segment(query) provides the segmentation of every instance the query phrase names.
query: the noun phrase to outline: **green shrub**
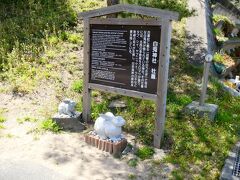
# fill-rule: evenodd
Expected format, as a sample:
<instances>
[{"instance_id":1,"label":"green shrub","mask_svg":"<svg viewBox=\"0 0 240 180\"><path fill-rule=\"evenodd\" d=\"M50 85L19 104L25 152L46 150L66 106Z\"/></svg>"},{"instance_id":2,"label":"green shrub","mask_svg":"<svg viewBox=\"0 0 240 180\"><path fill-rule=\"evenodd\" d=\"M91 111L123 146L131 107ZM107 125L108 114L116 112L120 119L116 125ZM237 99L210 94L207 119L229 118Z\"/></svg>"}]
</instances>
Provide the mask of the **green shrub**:
<instances>
[{"instance_id":1,"label":"green shrub","mask_svg":"<svg viewBox=\"0 0 240 180\"><path fill-rule=\"evenodd\" d=\"M131 159L128 161L128 165L131 167L136 167L138 163L138 160L136 159Z\"/></svg>"},{"instance_id":2,"label":"green shrub","mask_svg":"<svg viewBox=\"0 0 240 180\"><path fill-rule=\"evenodd\" d=\"M20 124L23 124L25 122L37 122L38 120L39 119L32 117L27 117L29 116L22 118L17 118L17 122Z\"/></svg>"},{"instance_id":3,"label":"green shrub","mask_svg":"<svg viewBox=\"0 0 240 180\"><path fill-rule=\"evenodd\" d=\"M224 58L222 54L218 53L215 53L214 56L214 58L213 58L215 62L223 63L224 62Z\"/></svg>"},{"instance_id":4,"label":"green shrub","mask_svg":"<svg viewBox=\"0 0 240 180\"><path fill-rule=\"evenodd\" d=\"M218 28L214 28L214 31L213 29L215 36L224 37L224 33L219 29Z\"/></svg>"},{"instance_id":5,"label":"green shrub","mask_svg":"<svg viewBox=\"0 0 240 180\"><path fill-rule=\"evenodd\" d=\"M56 123L56 122L51 119L47 119L47 120L42 121L39 126L40 131L41 130L55 132L53 133L58 133L61 129Z\"/></svg>"},{"instance_id":6,"label":"green shrub","mask_svg":"<svg viewBox=\"0 0 240 180\"><path fill-rule=\"evenodd\" d=\"M67 38L69 42L74 43L72 44L76 44L83 45L83 36L81 34L73 33L69 33Z\"/></svg>"},{"instance_id":7,"label":"green shrub","mask_svg":"<svg viewBox=\"0 0 240 180\"><path fill-rule=\"evenodd\" d=\"M137 179L137 176L134 174L129 174L128 177L129 180L133 180Z\"/></svg>"},{"instance_id":8,"label":"green shrub","mask_svg":"<svg viewBox=\"0 0 240 180\"><path fill-rule=\"evenodd\" d=\"M151 147L145 146L140 148L139 148L136 153L136 154L139 158L143 160L148 159L152 157L154 153L154 149Z\"/></svg>"},{"instance_id":9,"label":"green shrub","mask_svg":"<svg viewBox=\"0 0 240 180\"><path fill-rule=\"evenodd\" d=\"M195 11L189 9L187 4L187 0L124 0L121 2L126 2L130 4L136 4L142 6L151 7L156 8L165 9L178 12L180 15L180 19L184 17L188 17L194 14Z\"/></svg>"},{"instance_id":10,"label":"green shrub","mask_svg":"<svg viewBox=\"0 0 240 180\"><path fill-rule=\"evenodd\" d=\"M72 85L72 88L75 92L80 93L83 91L83 80L82 79L80 80L74 81Z\"/></svg>"},{"instance_id":11,"label":"green shrub","mask_svg":"<svg viewBox=\"0 0 240 180\"><path fill-rule=\"evenodd\" d=\"M1 123L0 125L0 129L5 129L5 128Z\"/></svg>"},{"instance_id":12,"label":"green shrub","mask_svg":"<svg viewBox=\"0 0 240 180\"><path fill-rule=\"evenodd\" d=\"M2 123L6 121L6 118L2 116L0 116L0 123Z\"/></svg>"},{"instance_id":13,"label":"green shrub","mask_svg":"<svg viewBox=\"0 0 240 180\"><path fill-rule=\"evenodd\" d=\"M31 1L27 0L17 1L4 1L6 0L0 2L0 10L1 14L0 19L0 33L0 71L1 71L17 66L18 62L29 60L34 61L38 58L40 54L44 49L44 39L49 39L50 43L56 43L56 37L50 35L52 34L56 34L60 31L64 30L68 28L76 25L77 20L77 16L76 14L69 5L68 1L60 0L57 1L53 0L41 0ZM16 49L17 51L11 61L8 56Z\"/></svg>"},{"instance_id":14,"label":"green shrub","mask_svg":"<svg viewBox=\"0 0 240 180\"><path fill-rule=\"evenodd\" d=\"M224 23L222 27L222 33L224 34L222 34L219 32L214 32L217 33L221 36L219 37L225 37L223 36L229 37L235 25L234 24L228 17L220 15L214 15L213 17L213 21L216 26L220 21L223 21Z\"/></svg>"},{"instance_id":15,"label":"green shrub","mask_svg":"<svg viewBox=\"0 0 240 180\"><path fill-rule=\"evenodd\" d=\"M219 15L214 15L213 18L213 22L216 24L221 21L224 21L225 23L231 25L229 24L233 25L233 23L227 16Z\"/></svg>"}]
</instances>

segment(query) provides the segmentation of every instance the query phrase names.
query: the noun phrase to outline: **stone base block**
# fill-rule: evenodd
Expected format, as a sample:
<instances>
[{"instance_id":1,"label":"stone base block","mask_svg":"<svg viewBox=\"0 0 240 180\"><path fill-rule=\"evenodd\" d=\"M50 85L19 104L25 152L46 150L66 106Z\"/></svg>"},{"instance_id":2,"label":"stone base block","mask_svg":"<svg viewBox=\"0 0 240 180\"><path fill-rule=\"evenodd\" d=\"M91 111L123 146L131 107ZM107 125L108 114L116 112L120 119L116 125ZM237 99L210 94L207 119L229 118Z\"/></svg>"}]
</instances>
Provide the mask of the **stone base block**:
<instances>
[{"instance_id":1,"label":"stone base block","mask_svg":"<svg viewBox=\"0 0 240 180\"><path fill-rule=\"evenodd\" d=\"M86 136L85 134L85 141L86 143L95 147L103 151L109 152L111 154L116 155L120 155L124 149L125 149L127 145L127 140L125 139L120 140L122 141L115 142L111 142L107 140L103 140L96 136L87 134Z\"/></svg>"},{"instance_id":2,"label":"stone base block","mask_svg":"<svg viewBox=\"0 0 240 180\"><path fill-rule=\"evenodd\" d=\"M199 116L200 117L206 117L210 119L210 120L214 120L217 113L218 107L218 105L212 104L205 104L202 106L199 105L199 102L193 101L193 102L185 107L184 112L187 114L195 114Z\"/></svg>"},{"instance_id":3,"label":"stone base block","mask_svg":"<svg viewBox=\"0 0 240 180\"><path fill-rule=\"evenodd\" d=\"M59 117L56 115L52 118L62 129L63 127L63 130L75 131L75 132L84 130L85 128L85 126L80 122L81 120L81 113L80 113L75 117Z\"/></svg>"}]
</instances>

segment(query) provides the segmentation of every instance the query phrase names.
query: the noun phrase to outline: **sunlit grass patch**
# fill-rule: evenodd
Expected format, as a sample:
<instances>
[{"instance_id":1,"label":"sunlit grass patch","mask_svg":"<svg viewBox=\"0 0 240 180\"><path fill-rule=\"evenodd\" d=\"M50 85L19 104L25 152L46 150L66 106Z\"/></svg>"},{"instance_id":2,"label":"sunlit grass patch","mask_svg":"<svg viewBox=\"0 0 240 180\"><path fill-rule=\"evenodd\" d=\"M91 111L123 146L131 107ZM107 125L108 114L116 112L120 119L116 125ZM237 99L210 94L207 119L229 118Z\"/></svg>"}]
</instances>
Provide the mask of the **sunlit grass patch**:
<instances>
[{"instance_id":1,"label":"sunlit grass patch","mask_svg":"<svg viewBox=\"0 0 240 180\"><path fill-rule=\"evenodd\" d=\"M141 147L137 150L136 155L142 160L148 159L152 158L152 157L154 153L154 149L152 147L144 146L145 147Z\"/></svg>"},{"instance_id":2,"label":"sunlit grass patch","mask_svg":"<svg viewBox=\"0 0 240 180\"><path fill-rule=\"evenodd\" d=\"M46 119L48 120L44 120L39 124L38 129L41 130L46 131L50 131L54 133L59 133L61 129L57 124L56 122L51 119Z\"/></svg>"},{"instance_id":3,"label":"sunlit grass patch","mask_svg":"<svg viewBox=\"0 0 240 180\"><path fill-rule=\"evenodd\" d=\"M23 124L25 122L36 122L39 120L37 118L31 117L25 116L27 117L21 118L17 118L17 122L20 124Z\"/></svg>"},{"instance_id":4,"label":"sunlit grass patch","mask_svg":"<svg viewBox=\"0 0 240 180\"><path fill-rule=\"evenodd\" d=\"M81 79L82 80L77 80L73 82L72 87L73 90L78 93L81 93L83 89L83 80Z\"/></svg>"}]
</instances>

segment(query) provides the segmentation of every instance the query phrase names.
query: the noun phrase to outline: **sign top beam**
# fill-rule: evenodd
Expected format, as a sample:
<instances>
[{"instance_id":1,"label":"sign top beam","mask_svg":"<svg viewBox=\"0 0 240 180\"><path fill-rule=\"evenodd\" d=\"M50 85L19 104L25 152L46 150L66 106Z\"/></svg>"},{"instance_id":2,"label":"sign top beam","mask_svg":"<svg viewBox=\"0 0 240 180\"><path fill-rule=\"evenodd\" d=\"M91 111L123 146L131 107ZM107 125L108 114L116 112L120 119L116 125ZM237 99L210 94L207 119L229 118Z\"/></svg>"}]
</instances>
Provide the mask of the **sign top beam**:
<instances>
[{"instance_id":1,"label":"sign top beam","mask_svg":"<svg viewBox=\"0 0 240 180\"><path fill-rule=\"evenodd\" d=\"M125 4L119 4L115 5L93 10L85 12L79 13L78 17L83 19L97 17L106 15L111 14L127 11L126 12L137 14L154 17L158 17L169 20L178 20L179 15L178 13L166 10L157 9L157 8L144 7L135 5Z\"/></svg>"}]
</instances>

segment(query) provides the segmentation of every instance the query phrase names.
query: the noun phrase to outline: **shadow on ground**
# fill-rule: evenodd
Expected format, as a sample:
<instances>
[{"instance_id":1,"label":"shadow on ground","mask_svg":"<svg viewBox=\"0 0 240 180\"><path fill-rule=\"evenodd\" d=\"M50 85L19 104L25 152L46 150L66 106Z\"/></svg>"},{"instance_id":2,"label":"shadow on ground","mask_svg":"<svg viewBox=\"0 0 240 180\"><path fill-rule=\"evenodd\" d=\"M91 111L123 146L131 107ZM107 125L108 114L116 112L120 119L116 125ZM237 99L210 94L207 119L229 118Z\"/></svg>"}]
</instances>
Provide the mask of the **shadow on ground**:
<instances>
[{"instance_id":1,"label":"shadow on ground","mask_svg":"<svg viewBox=\"0 0 240 180\"><path fill-rule=\"evenodd\" d=\"M204 46L204 44L202 38L198 36L187 31L186 34L186 52L188 59L189 62L194 65L198 66L204 63L204 57L207 53L207 49L202 47Z\"/></svg>"}]
</instances>

